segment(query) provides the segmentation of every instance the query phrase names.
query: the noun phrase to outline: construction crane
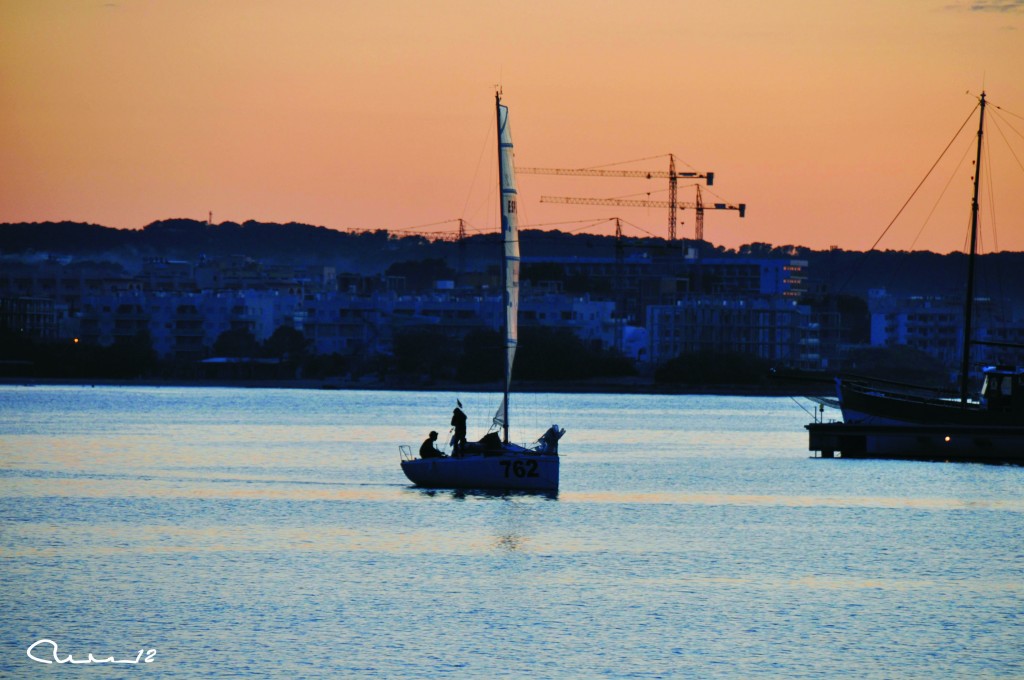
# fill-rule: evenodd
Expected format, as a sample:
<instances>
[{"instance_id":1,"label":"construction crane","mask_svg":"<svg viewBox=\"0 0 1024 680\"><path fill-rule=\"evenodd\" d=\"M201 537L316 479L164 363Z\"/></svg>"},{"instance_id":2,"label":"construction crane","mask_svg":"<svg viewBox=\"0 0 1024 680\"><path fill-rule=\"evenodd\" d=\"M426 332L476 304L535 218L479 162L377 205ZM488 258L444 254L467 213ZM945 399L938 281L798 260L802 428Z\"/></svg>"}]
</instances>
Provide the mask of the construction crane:
<instances>
[{"instance_id":1,"label":"construction crane","mask_svg":"<svg viewBox=\"0 0 1024 680\"><path fill-rule=\"evenodd\" d=\"M402 229L388 229L389 234L411 235L423 237L434 241L457 242L463 242L467 236L466 228L467 224L461 217L447 220L409 227ZM444 230L436 230L426 231L425 228L432 227L438 227L458 222L458 228L454 231L448 229Z\"/></svg>"},{"instance_id":2,"label":"construction crane","mask_svg":"<svg viewBox=\"0 0 1024 680\"><path fill-rule=\"evenodd\" d=\"M540 200L543 203L557 203L581 205L596 205L630 207L670 207L673 211L685 209L696 209L697 213L695 236L696 240L703 240L703 213L705 209L728 210L737 210L741 218L745 216L746 204L716 203L704 204L698 186L697 199L694 203L687 202L631 199L542 196ZM674 228L670 233L670 240L675 240Z\"/></svg>"},{"instance_id":3,"label":"construction crane","mask_svg":"<svg viewBox=\"0 0 1024 680\"><path fill-rule=\"evenodd\" d=\"M676 236L677 189L678 179L705 179L708 186L713 186L714 172L677 172L674 154L669 154L669 171L617 170L594 168L568 169L550 168L517 167L516 172L520 174L538 174L580 176L653 178L669 178L669 200L664 207L669 207L669 240L675 240Z\"/></svg>"}]
</instances>

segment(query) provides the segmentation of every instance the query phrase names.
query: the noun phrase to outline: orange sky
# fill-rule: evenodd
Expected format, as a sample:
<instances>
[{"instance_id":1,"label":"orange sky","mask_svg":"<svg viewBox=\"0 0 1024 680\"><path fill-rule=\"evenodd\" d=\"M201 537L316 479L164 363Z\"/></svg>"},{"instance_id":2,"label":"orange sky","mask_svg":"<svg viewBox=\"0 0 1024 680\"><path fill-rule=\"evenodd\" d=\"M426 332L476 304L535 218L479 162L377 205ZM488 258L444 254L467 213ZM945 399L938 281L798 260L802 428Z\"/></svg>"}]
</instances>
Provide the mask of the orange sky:
<instances>
[{"instance_id":1,"label":"orange sky","mask_svg":"<svg viewBox=\"0 0 1024 680\"><path fill-rule=\"evenodd\" d=\"M990 130L993 188L982 205L995 208L997 233L985 227L983 251L1024 249L1024 0L774 0L636 0L519 0L503 3L486 0L0 0L0 222L71 220L134 228L168 217L306 222L335 228L406 228L463 217L477 230L495 229L493 86L502 82L520 166L584 167L673 153L693 169L714 171L716 199L748 204L746 219L726 211L706 213L705 238L729 248L753 241L866 250L878 238L972 109L981 87L1002 110ZM969 216L971 134L951 149L951 163L936 170L935 187L882 239L879 248L961 249ZM523 225L619 216L651 234L666 235L666 210L540 204L541 194L611 197L648 191L663 201L667 182L519 176ZM681 213L680 235L693 235L693 212ZM667 169L667 159L657 159L621 167Z\"/></svg>"}]
</instances>

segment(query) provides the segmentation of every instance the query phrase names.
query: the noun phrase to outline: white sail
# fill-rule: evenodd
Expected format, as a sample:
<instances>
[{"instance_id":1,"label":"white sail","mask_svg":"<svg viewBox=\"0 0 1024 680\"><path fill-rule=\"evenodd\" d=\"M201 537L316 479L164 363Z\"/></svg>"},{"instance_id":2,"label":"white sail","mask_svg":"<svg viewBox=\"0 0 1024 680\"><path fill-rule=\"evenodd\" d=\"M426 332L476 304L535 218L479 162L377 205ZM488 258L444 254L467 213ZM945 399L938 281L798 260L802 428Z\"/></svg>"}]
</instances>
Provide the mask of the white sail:
<instances>
[{"instance_id":1,"label":"white sail","mask_svg":"<svg viewBox=\"0 0 1024 680\"><path fill-rule=\"evenodd\" d=\"M499 430L504 429L506 421L506 405L507 401L504 396L492 420L492 430Z\"/></svg>"},{"instance_id":2,"label":"white sail","mask_svg":"<svg viewBox=\"0 0 1024 680\"><path fill-rule=\"evenodd\" d=\"M514 170L514 154L508 118L508 108L500 104L500 97L497 104L500 184L501 196L502 230L504 257L504 280L506 309L505 328L505 349L506 355L504 413L503 424L507 432L508 420L507 413L508 395L518 336L519 279L520 259L517 219L517 194Z\"/></svg>"}]
</instances>

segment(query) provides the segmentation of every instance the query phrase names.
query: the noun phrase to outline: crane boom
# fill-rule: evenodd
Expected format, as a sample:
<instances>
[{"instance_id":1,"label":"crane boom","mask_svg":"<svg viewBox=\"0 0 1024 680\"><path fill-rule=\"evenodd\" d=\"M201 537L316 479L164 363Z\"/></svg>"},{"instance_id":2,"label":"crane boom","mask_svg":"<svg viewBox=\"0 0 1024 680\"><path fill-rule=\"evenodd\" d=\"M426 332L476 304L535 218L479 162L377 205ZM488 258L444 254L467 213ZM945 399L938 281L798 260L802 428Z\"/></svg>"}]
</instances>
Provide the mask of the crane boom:
<instances>
[{"instance_id":1,"label":"crane boom","mask_svg":"<svg viewBox=\"0 0 1024 680\"><path fill-rule=\"evenodd\" d=\"M543 196L539 199L543 203L558 203L582 205L599 205L629 207L652 207L665 208L674 205L669 201L628 199ZM745 217L746 204L714 203L703 203L699 207L697 203L685 202L675 202L676 209L688 209L693 208L735 210L739 211L741 217Z\"/></svg>"},{"instance_id":2,"label":"crane boom","mask_svg":"<svg viewBox=\"0 0 1024 680\"><path fill-rule=\"evenodd\" d=\"M590 169L585 168L575 169L551 168L517 167L515 172L522 174L560 175L575 176L616 177L627 177L651 179L655 178L698 179L706 179L708 186L713 186L714 172L680 172L658 171Z\"/></svg>"}]
</instances>

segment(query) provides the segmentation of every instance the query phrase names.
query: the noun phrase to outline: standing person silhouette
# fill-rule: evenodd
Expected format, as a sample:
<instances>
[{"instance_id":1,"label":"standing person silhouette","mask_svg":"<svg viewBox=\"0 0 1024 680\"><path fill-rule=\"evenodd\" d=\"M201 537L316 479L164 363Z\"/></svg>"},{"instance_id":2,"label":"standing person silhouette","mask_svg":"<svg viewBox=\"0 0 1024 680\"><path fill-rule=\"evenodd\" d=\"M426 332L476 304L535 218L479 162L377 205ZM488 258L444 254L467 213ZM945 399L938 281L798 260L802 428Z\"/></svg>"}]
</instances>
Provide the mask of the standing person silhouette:
<instances>
[{"instance_id":1,"label":"standing person silhouette","mask_svg":"<svg viewBox=\"0 0 1024 680\"><path fill-rule=\"evenodd\" d=\"M461 401L457 400L457 407L453 410L453 414L451 424L454 428L453 447L453 456L461 456L463 453L463 449L466 442L467 422L467 416L461 409Z\"/></svg>"}]
</instances>

